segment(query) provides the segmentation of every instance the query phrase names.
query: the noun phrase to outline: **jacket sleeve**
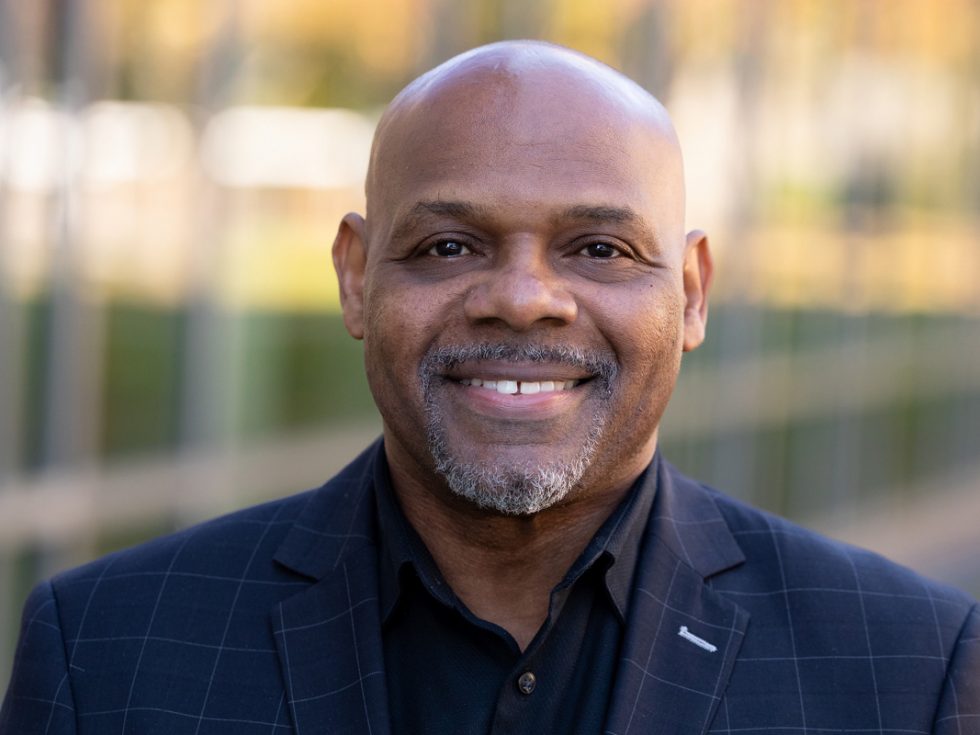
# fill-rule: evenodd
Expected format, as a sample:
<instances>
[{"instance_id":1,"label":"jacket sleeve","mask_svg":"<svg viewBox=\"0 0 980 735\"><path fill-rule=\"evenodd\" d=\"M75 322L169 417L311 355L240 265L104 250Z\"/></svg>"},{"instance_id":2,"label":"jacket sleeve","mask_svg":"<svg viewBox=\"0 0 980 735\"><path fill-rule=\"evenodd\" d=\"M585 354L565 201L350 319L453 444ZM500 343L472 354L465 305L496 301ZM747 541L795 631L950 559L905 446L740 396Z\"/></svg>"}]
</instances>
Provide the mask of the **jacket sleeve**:
<instances>
[{"instance_id":1,"label":"jacket sleeve","mask_svg":"<svg viewBox=\"0 0 980 735\"><path fill-rule=\"evenodd\" d=\"M975 604L967 617L954 648L947 671L943 690L933 725L933 735L980 735L980 608Z\"/></svg>"},{"instance_id":2,"label":"jacket sleeve","mask_svg":"<svg viewBox=\"0 0 980 735\"><path fill-rule=\"evenodd\" d=\"M76 732L74 705L70 688L65 646L52 587L49 582L43 582L34 589L25 606L20 634L10 683L0 711L0 735L31 735L35 733L53 735L70 735Z\"/></svg>"}]
</instances>

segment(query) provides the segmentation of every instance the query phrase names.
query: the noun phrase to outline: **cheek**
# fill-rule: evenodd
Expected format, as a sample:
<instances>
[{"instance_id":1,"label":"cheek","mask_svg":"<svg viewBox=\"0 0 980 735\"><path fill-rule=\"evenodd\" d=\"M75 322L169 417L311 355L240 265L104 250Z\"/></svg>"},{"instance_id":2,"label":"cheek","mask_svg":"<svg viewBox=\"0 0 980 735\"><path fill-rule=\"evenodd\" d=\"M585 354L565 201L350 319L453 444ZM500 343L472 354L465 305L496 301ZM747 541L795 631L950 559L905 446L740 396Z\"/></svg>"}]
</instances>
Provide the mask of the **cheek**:
<instances>
[{"instance_id":1,"label":"cheek","mask_svg":"<svg viewBox=\"0 0 980 735\"><path fill-rule=\"evenodd\" d=\"M365 320L364 343L365 365L369 386L383 415L389 402L388 397L404 390L397 384L410 370L405 367L406 359L404 353L407 348L404 329L400 321L401 315L398 309L392 308L392 302L376 290L373 289L365 294ZM403 366L396 370L394 366Z\"/></svg>"},{"instance_id":2,"label":"cheek","mask_svg":"<svg viewBox=\"0 0 980 735\"><path fill-rule=\"evenodd\" d=\"M402 355L402 359L410 355L419 359L440 336L458 327L463 316L463 307L466 291L464 279L449 279L433 283L424 283L389 268L385 270L379 270L365 291L365 341L369 340L373 334L375 344L383 343L383 352Z\"/></svg>"},{"instance_id":3,"label":"cheek","mask_svg":"<svg viewBox=\"0 0 980 735\"><path fill-rule=\"evenodd\" d=\"M619 357L623 373L624 397L631 405L627 413L637 422L646 414L658 421L672 392L680 367L683 339L683 305L681 299L671 292L650 300L641 307L631 310L625 318L613 343Z\"/></svg>"},{"instance_id":4,"label":"cheek","mask_svg":"<svg viewBox=\"0 0 980 735\"><path fill-rule=\"evenodd\" d=\"M445 319L441 314L444 308L431 293L421 293L413 289L401 287L389 280L375 283L365 294L365 333L364 337L366 369L372 391L379 402L384 398L383 392L396 391L395 400L408 401L415 395L421 401L421 394L418 385L418 366L432 344L444 330Z\"/></svg>"},{"instance_id":5,"label":"cheek","mask_svg":"<svg viewBox=\"0 0 980 735\"><path fill-rule=\"evenodd\" d=\"M606 333L624 369L634 373L655 370L675 361L674 354L679 362L683 336L683 293L661 284L659 288L647 287L633 292L613 302L608 301L598 303L592 312L599 315L600 329Z\"/></svg>"}]
</instances>

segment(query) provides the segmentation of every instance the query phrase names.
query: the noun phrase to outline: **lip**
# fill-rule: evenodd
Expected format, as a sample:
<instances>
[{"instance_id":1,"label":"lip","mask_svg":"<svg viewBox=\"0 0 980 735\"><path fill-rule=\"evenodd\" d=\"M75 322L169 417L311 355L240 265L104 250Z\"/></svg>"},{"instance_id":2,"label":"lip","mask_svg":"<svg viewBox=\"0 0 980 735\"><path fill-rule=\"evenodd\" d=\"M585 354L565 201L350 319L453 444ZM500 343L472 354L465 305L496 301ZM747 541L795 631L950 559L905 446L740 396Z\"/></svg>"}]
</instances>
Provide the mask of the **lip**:
<instances>
[{"instance_id":1,"label":"lip","mask_svg":"<svg viewBox=\"0 0 980 735\"><path fill-rule=\"evenodd\" d=\"M547 382L586 381L596 376L580 368L559 363L527 363L500 361L471 361L456 366L444 373L443 377L456 382L475 379L496 381L503 380L514 380L520 382Z\"/></svg>"},{"instance_id":2,"label":"lip","mask_svg":"<svg viewBox=\"0 0 980 735\"><path fill-rule=\"evenodd\" d=\"M453 400L469 412L486 419L494 419L536 421L553 419L562 416L579 405L587 394L588 381L581 383L570 389L532 394L514 394L500 393L495 390L464 384L448 378L444 383L448 388Z\"/></svg>"}]
</instances>

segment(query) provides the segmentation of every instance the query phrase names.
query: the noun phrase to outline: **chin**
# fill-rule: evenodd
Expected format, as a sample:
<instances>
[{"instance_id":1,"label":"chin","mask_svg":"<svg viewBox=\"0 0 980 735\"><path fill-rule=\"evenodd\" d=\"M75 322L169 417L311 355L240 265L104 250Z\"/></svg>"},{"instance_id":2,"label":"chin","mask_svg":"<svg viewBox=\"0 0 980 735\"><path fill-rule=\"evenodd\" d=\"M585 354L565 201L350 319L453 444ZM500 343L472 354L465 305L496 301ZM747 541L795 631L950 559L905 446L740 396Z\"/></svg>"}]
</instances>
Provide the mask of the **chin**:
<instances>
[{"instance_id":1,"label":"chin","mask_svg":"<svg viewBox=\"0 0 980 735\"><path fill-rule=\"evenodd\" d=\"M427 433L429 448L437 470L446 480L451 492L484 510L510 516L528 516L558 505L572 496L595 458L604 425L602 418L597 416L586 436L568 457L545 462L508 460L502 457L477 460L465 457L448 441L441 422L430 420Z\"/></svg>"}]
</instances>

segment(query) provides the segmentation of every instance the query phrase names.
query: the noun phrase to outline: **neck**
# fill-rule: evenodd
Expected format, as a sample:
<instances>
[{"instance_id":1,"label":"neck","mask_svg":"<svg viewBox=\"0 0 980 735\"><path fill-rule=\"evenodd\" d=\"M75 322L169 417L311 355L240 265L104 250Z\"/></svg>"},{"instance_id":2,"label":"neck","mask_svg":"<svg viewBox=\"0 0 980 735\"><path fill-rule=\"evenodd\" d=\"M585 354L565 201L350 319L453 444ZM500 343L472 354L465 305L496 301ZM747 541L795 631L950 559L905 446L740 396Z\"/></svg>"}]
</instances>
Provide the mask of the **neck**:
<instances>
[{"instance_id":1,"label":"neck","mask_svg":"<svg viewBox=\"0 0 980 735\"><path fill-rule=\"evenodd\" d=\"M407 519L419 534L447 582L455 593L474 614L507 630L524 651L547 617L551 591L561 580L603 523L620 503L645 464L629 477L602 489L581 490L568 501L530 516L506 516L486 511L450 493L440 478L430 478L426 485L399 469L405 465L392 460L389 449L389 461L394 489Z\"/></svg>"}]
</instances>

